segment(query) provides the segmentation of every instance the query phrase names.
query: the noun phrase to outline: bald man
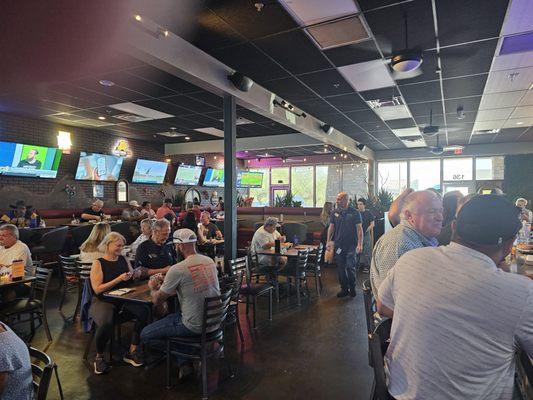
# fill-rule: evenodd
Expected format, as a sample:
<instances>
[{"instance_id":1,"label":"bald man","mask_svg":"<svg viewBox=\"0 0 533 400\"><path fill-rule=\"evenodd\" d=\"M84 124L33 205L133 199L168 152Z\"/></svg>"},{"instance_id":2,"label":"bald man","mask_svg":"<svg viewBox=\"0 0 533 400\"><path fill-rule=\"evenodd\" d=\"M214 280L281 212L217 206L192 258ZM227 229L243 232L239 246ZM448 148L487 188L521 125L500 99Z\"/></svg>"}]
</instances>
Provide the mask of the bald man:
<instances>
[{"instance_id":1,"label":"bald man","mask_svg":"<svg viewBox=\"0 0 533 400\"><path fill-rule=\"evenodd\" d=\"M413 192L407 195L403 202L400 215L401 219L400 223L380 238L375 246L371 263L370 274L371 283L374 296L378 295L379 286L400 257L405 253L413 249L438 245L437 237L441 232L443 217L443 207L441 198L433 192L428 190Z\"/></svg>"},{"instance_id":2,"label":"bald man","mask_svg":"<svg viewBox=\"0 0 533 400\"><path fill-rule=\"evenodd\" d=\"M357 258L362 251L363 240L362 219L359 211L349 205L348 193L342 192L337 195L336 203L337 207L332 213L327 235L328 250L334 250L334 260L337 267L338 277L341 288L341 290L336 296L340 298L348 296L355 297L356 270ZM334 249L332 249L330 244L333 239L334 245Z\"/></svg>"}]
</instances>

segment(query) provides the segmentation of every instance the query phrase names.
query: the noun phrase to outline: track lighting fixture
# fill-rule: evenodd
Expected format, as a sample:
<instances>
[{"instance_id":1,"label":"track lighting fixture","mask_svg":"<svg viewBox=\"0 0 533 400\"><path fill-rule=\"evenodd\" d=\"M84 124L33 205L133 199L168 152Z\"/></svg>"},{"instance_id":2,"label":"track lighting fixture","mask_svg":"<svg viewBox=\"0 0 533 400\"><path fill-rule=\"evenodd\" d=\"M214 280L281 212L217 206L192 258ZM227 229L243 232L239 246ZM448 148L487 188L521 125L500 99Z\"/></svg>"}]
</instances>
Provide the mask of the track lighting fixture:
<instances>
[{"instance_id":1,"label":"track lighting fixture","mask_svg":"<svg viewBox=\"0 0 533 400\"><path fill-rule=\"evenodd\" d=\"M304 112L298 113L294 110L294 106L290 104L284 100L279 101L276 99L272 100L272 105L281 107L287 111L288 111L297 116L300 117L306 118L307 116Z\"/></svg>"}]
</instances>

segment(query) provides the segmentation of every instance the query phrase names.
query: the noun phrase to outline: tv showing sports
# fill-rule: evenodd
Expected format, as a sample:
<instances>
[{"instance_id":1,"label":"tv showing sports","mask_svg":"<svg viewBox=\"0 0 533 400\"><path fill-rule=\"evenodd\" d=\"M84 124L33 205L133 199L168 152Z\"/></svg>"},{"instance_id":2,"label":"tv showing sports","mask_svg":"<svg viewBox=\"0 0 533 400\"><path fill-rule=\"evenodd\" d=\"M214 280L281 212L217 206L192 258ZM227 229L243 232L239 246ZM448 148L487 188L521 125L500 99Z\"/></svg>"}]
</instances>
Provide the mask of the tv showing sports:
<instances>
[{"instance_id":1,"label":"tv showing sports","mask_svg":"<svg viewBox=\"0 0 533 400\"><path fill-rule=\"evenodd\" d=\"M119 178L120 172L124 158L117 156L93 153L80 152L80 157L75 177L76 180L103 181L117 181Z\"/></svg>"},{"instance_id":2,"label":"tv showing sports","mask_svg":"<svg viewBox=\"0 0 533 400\"><path fill-rule=\"evenodd\" d=\"M184 165L179 165L178 169L174 183L176 185L186 185L191 186L198 185L202 170L202 167L198 166Z\"/></svg>"},{"instance_id":3,"label":"tv showing sports","mask_svg":"<svg viewBox=\"0 0 533 400\"><path fill-rule=\"evenodd\" d=\"M224 170L220 169L208 168L206 171L205 178L204 176L203 186L210 187L224 187Z\"/></svg>"},{"instance_id":4,"label":"tv showing sports","mask_svg":"<svg viewBox=\"0 0 533 400\"><path fill-rule=\"evenodd\" d=\"M43 146L23 144L8 142L0 142L0 175L43 178L56 178L62 154L61 150Z\"/></svg>"},{"instance_id":5,"label":"tv showing sports","mask_svg":"<svg viewBox=\"0 0 533 400\"><path fill-rule=\"evenodd\" d=\"M261 172L244 171L240 171L237 176L237 187L244 188L258 188L262 187L263 179L263 173Z\"/></svg>"},{"instance_id":6,"label":"tv showing sports","mask_svg":"<svg viewBox=\"0 0 533 400\"><path fill-rule=\"evenodd\" d=\"M138 159L136 163L132 180L132 183L157 184L162 184L167 170L167 163L158 161L146 160L142 159Z\"/></svg>"}]
</instances>

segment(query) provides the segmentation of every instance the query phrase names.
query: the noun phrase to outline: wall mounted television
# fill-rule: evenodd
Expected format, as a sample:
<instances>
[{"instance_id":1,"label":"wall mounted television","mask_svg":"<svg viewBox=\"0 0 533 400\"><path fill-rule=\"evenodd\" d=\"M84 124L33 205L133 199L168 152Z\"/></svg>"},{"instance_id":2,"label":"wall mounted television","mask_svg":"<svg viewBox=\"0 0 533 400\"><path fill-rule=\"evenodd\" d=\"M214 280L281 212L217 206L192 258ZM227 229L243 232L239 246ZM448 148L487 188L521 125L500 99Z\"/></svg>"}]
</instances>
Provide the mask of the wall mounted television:
<instances>
[{"instance_id":1,"label":"wall mounted television","mask_svg":"<svg viewBox=\"0 0 533 400\"><path fill-rule=\"evenodd\" d=\"M166 162L156 161L151 160L137 159L132 180L132 183L157 184L162 184L164 180L166 173L168 165Z\"/></svg>"},{"instance_id":2,"label":"wall mounted television","mask_svg":"<svg viewBox=\"0 0 533 400\"><path fill-rule=\"evenodd\" d=\"M61 150L44 146L5 142L0 142L0 175L41 178L56 178L62 154Z\"/></svg>"},{"instance_id":3,"label":"wall mounted television","mask_svg":"<svg viewBox=\"0 0 533 400\"><path fill-rule=\"evenodd\" d=\"M176 185L182 185L193 186L198 185L199 181L202 171L202 166L180 165L178 169L174 183Z\"/></svg>"},{"instance_id":4,"label":"wall mounted television","mask_svg":"<svg viewBox=\"0 0 533 400\"><path fill-rule=\"evenodd\" d=\"M205 178L204 176L203 186L210 187L224 187L224 170L220 169L208 168L206 171Z\"/></svg>"},{"instance_id":5,"label":"wall mounted television","mask_svg":"<svg viewBox=\"0 0 533 400\"><path fill-rule=\"evenodd\" d=\"M263 179L263 172L239 171L237 178L237 187L242 188L258 188L262 187Z\"/></svg>"},{"instance_id":6,"label":"wall mounted television","mask_svg":"<svg viewBox=\"0 0 533 400\"><path fill-rule=\"evenodd\" d=\"M120 172L124 158L112 155L108 155L95 153L80 152L80 157L75 177L76 180L103 181L117 181L119 178Z\"/></svg>"}]
</instances>

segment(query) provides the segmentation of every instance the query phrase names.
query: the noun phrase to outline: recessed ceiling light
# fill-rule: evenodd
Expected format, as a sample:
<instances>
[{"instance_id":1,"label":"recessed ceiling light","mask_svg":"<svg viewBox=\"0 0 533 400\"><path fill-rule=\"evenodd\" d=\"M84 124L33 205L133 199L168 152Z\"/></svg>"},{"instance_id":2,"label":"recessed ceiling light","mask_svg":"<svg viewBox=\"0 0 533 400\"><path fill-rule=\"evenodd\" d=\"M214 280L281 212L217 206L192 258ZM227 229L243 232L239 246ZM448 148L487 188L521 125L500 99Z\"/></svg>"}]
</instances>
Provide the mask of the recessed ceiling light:
<instances>
[{"instance_id":1,"label":"recessed ceiling light","mask_svg":"<svg viewBox=\"0 0 533 400\"><path fill-rule=\"evenodd\" d=\"M142 21L142 17L138 14L136 15L134 16L136 17L134 17L136 21L140 21L138 22Z\"/></svg>"},{"instance_id":2,"label":"recessed ceiling light","mask_svg":"<svg viewBox=\"0 0 533 400\"><path fill-rule=\"evenodd\" d=\"M305 157L303 160L304 162L308 160L306 159Z\"/></svg>"},{"instance_id":3,"label":"recessed ceiling light","mask_svg":"<svg viewBox=\"0 0 533 400\"><path fill-rule=\"evenodd\" d=\"M103 85L101 86L111 87L115 85L116 84L112 81L103 79L101 80L99 80L99 84Z\"/></svg>"},{"instance_id":4,"label":"recessed ceiling light","mask_svg":"<svg viewBox=\"0 0 533 400\"><path fill-rule=\"evenodd\" d=\"M191 137L187 136L186 135L185 140L190 140L190 138Z\"/></svg>"},{"instance_id":5,"label":"recessed ceiling light","mask_svg":"<svg viewBox=\"0 0 533 400\"><path fill-rule=\"evenodd\" d=\"M247 155L249 151L247 150L244 151Z\"/></svg>"},{"instance_id":6,"label":"recessed ceiling light","mask_svg":"<svg viewBox=\"0 0 533 400\"><path fill-rule=\"evenodd\" d=\"M517 124L515 125L521 125L525 123L521 121L520 121L515 123Z\"/></svg>"},{"instance_id":7,"label":"recessed ceiling light","mask_svg":"<svg viewBox=\"0 0 533 400\"><path fill-rule=\"evenodd\" d=\"M102 120L106 120L106 117L101 115L97 117L99 118L97 119Z\"/></svg>"},{"instance_id":8,"label":"recessed ceiling light","mask_svg":"<svg viewBox=\"0 0 533 400\"><path fill-rule=\"evenodd\" d=\"M336 160L336 156L333 156L333 159Z\"/></svg>"}]
</instances>

